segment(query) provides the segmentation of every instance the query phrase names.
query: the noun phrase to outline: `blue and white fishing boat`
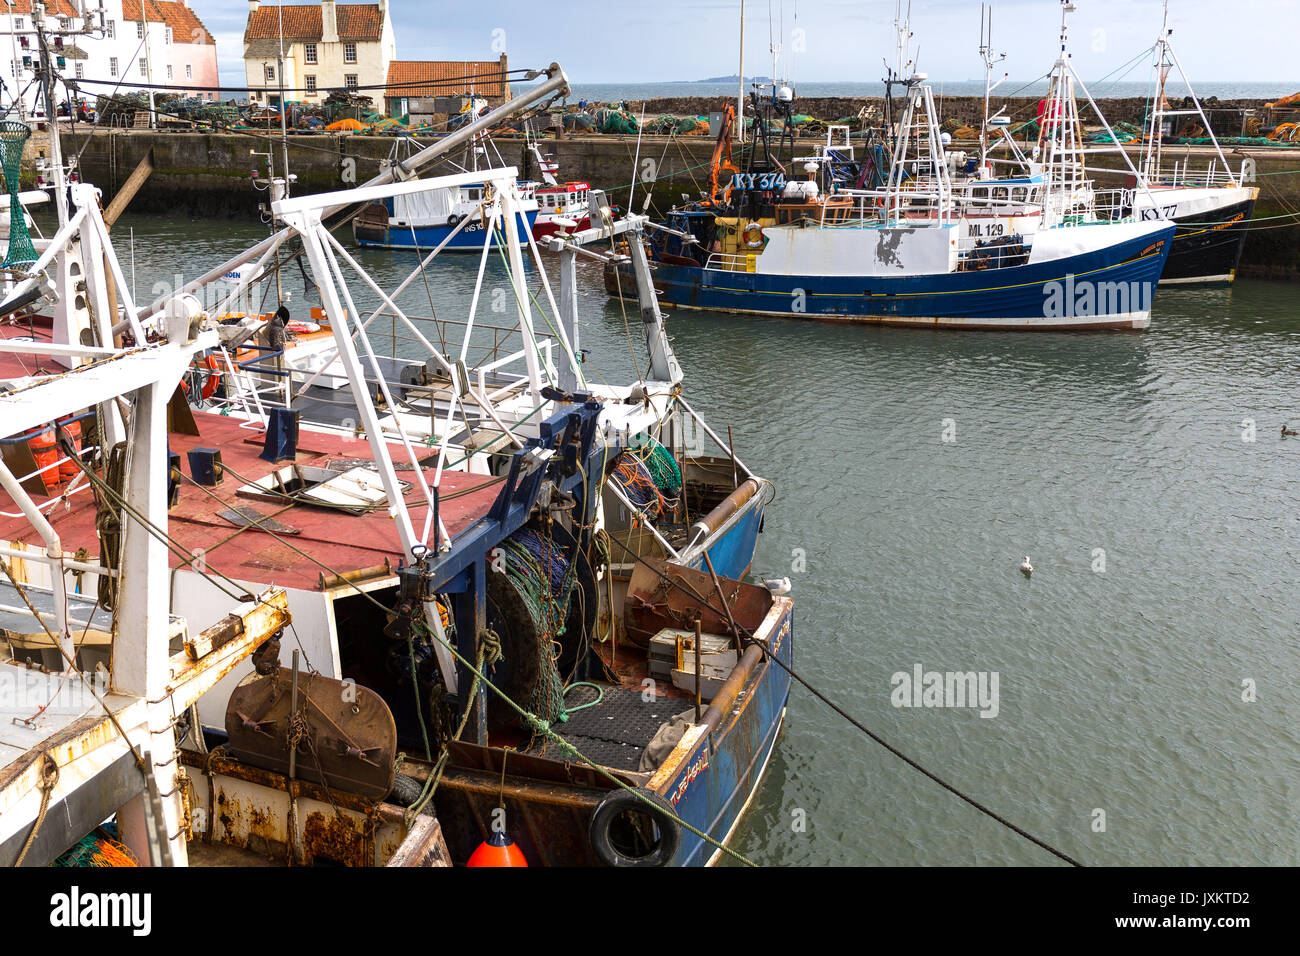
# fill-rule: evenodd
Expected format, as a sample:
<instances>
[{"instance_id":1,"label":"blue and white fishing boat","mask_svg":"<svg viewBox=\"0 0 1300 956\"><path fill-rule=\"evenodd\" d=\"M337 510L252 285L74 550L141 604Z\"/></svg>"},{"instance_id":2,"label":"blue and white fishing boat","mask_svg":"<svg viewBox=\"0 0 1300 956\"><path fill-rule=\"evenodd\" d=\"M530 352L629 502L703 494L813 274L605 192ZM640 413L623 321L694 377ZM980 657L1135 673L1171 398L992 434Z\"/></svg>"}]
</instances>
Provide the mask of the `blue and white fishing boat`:
<instances>
[{"instance_id":1,"label":"blue and white fishing boat","mask_svg":"<svg viewBox=\"0 0 1300 956\"><path fill-rule=\"evenodd\" d=\"M205 553L206 568L255 585L263 578L281 581L297 629L276 667L240 671L198 702L205 745L227 744L220 754L185 752L197 814L213 822L197 849L363 865L480 861L485 853L538 864L703 865L720 859L776 745L791 685L794 604L785 587L746 583L772 484L749 468L691 406L655 299L638 216L614 222L604 194L591 194L600 227L533 243L521 238L526 217L515 168L400 181L390 171L356 190L273 202L282 231L181 290L184 295L218 282L221 345L200 366L221 381L211 393L190 389L194 429L171 437L171 450L191 463L170 523L182 550L211 539L213 524L253 522L244 534ZM485 215L503 228L503 257L517 323L510 329L485 325L478 286L463 316L408 314L321 222L323 211L471 186L483 182ZM627 385L590 381L579 347L577 256L607 257L609 239L628 239L644 332L643 374ZM300 240L322 304L317 329L297 340L232 307L273 279L275 251ZM568 86L555 66L546 82L478 123L486 125ZM377 353L387 337L366 330L381 316L416 344L397 357ZM177 607L206 600L202 576L176 568ZM298 722L322 758L320 767L295 753L279 729ZM361 695L361 712L327 706L350 681ZM407 163L415 171L456 142L450 137ZM286 689L296 682L317 712L294 709ZM541 245L559 256L559 284L548 278ZM441 263L432 255L419 263L398 291ZM332 820L328 847L311 830L321 814ZM359 812L380 823L373 833L351 823ZM238 815L219 813L218 805L258 809ZM167 307L161 301L140 310L147 319Z\"/></svg>"},{"instance_id":2,"label":"blue and white fishing boat","mask_svg":"<svg viewBox=\"0 0 1300 956\"><path fill-rule=\"evenodd\" d=\"M806 161L774 154L766 138L770 119L791 127L792 93L774 85L770 99L751 94L756 121L746 169L727 181L719 173L731 168L730 129L723 129L715 155L714 192L708 199L671 210L654 242L654 281L662 301L680 308L935 328L1043 330L1143 329L1149 324L1153 293L1169 252L1173 228L1162 222L1118 221L1078 213L1081 184L1063 164L1001 186L983 203L971 202L974 186L955 187L955 157L949 156L925 73L913 73L902 81L906 103L889 148L875 153L877 179L871 188L850 188L824 171L844 154L830 144ZM606 268L606 287L614 295L630 289L627 266ZM900 39L900 66L908 62Z\"/></svg>"},{"instance_id":3,"label":"blue and white fishing boat","mask_svg":"<svg viewBox=\"0 0 1300 956\"><path fill-rule=\"evenodd\" d=\"M483 248L485 237L493 248L503 248L504 241L503 229L511 229L524 243L535 224L540 208L532 189L535 184L522 184L523 223L492 223L486 213L489 200L486 183L477 182L407 197L394 197L371 203L354 219L354 235L358 244L364 247L429 250L439 248L449 251L476 252Z\"/></svg>"},{"instance_id":4,"label":"blue and white fishing boat","mask_svg":"<svg viewBox=\"0 0 1300 956\"><path fill-rule=\"evenodd\" d=\"M1009 134L1009 119L1001 108L990 116L989 97L998 84L992 81L991 14L983 29L980 50L986 73L985 112L978 159L964 165L970 174L955 182L960 202L1003 219L1022 216L1040 200L1024 196L1024 181L1058 180L1064 187L1056 192L1062 214L1091 221L1172 221L1178 227L1160 279L1161 284L1226 283L1233 281L1259 190L1247 184L1249 159L1235 171L1216 139L1210 122L1193 90L1190 109L1171 110L1164 91L1171 72L1176 67L1190 92L1191 86L1173 49L1166 2L1164 23L1153 48L1156 84L1141 139L1142 153L1136 165L1125 149L1124 136L1113 129L1074 68L1067 48L1068 16L1076 4L1063 0L1059 53L1039 115L1037 141L1025 151ZM1180 123L1203 132L1213 154L1198 170L1192 158L1166 163L1165 141ZM1090 136L1084 136L1078 101L1080 93L1103 128ZM1108 152L1119 160L1116 168L1099 167L1091 157ZM1018 228L1035 228L1036 221L1028 218Z\"/></svg>"}]
</instances>

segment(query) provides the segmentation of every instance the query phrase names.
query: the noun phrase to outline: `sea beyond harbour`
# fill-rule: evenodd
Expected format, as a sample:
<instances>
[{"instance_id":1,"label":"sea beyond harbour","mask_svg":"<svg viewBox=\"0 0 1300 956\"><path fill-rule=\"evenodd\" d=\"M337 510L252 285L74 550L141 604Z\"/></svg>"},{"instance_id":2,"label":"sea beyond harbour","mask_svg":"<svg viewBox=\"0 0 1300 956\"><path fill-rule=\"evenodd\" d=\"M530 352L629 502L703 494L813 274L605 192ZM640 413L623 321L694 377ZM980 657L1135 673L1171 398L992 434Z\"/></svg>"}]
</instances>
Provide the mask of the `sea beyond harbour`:
<instances>
[{"instance_id":1,"label":"sea beyond harbour","mask_svg":"<svg viewBox=\"0 0 1300 956\"><path fill-rule=\"evenodd\" d=\"M598 103L664 98L736 96L739 81L721 82L684 81L652 83L595 83L573 82L570 104L583 100ZM1219 99L1274 99L1300 91L1300 78L1290 81L1197 81L1194 87L1196 94L1202 98L1215 97ZM839 98L874 97L883 95L883 83L877 80L862 82L794 82L793 87L797 96L808 98L832 97ZM1153 91L1148 82L1097 80L1084 76L1093 97L1112 98L1146 97ZM983 96L984 80L945 81L930 79L936 96ZM1004 80L997 90L994 97L1041 95L1047 93L1047 79L1036 80ZM1171 78L1167 88L1169 96L1176 97L1188 95L1185 84Z\"/></svg>"}]
</instances>

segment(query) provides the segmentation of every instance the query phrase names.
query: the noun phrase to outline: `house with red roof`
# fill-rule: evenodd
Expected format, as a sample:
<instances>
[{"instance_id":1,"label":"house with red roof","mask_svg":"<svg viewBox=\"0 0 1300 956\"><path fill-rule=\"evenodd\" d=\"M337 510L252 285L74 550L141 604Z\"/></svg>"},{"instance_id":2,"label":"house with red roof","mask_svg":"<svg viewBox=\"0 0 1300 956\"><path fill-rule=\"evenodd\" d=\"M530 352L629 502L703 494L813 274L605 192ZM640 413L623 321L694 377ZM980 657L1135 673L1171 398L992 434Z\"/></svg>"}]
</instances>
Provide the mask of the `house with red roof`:
<instances>
[{"instance_id":1,"label":"house with red roof","mask_svg":"<svg viewBox=\"0 0 1300 956\"><path fill-rule=\"evenodd\" d=\"M352 90L372 97L377 104L383 101L390 63L395 59L396 44L388 0L371 3L340 3L330 0L309 4L293 3L265 4L252 0L244 37L244 55L250 100L270 107L280 104L282 92L285 102L321 103L334 90Z\"/></svg>"},{"instance_id":2,"label":"house with red roof","mask_svg":"<svg viewBox=\"0 0 1300 956\"><path fill-rule=\"evenodd\" d=\"M508 62L506 54L502 53L497 61L414 61L394 60L389 64L385 99L387 116L397 117L407 114L434 114L449 110L432 108L431 101L444 97L458 97L486 100L491 107L499 106L511 97L508 76Z\"/></svg>"}]
</instances>

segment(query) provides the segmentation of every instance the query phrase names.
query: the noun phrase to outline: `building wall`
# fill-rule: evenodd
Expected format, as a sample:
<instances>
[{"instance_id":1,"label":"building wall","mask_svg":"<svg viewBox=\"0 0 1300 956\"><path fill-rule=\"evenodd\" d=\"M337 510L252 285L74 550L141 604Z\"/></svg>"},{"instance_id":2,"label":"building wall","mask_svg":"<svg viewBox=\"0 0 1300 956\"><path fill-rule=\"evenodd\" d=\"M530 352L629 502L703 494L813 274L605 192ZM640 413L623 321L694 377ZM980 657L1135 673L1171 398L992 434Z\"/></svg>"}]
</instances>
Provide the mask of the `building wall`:
<instances>
[{"instance_id":1,"label":"building wall","mask_svg":"<svg viewBox=\"0 0 1300 956\"><path fill-rule=\"evenodd\" d=\"M287 37L284 42L283 84L287 101L314 104L323 103L331 91L345 88L347 75L356 74L358 87L372 87L361 92L372 97L381 110L389 64L396 56L395 36L387 2L380 2L383 24L380 39L376 41L354 41L345 39L313 41L316 48L317 63L306 63L306 48L309 41ZM266 80L266 68L277 66L278 50L276 41L259 40L253 48L246 39L245 50L246 81L252 101L266 104L279 97L279 71L274 82ZM356 63L345 62L346 43L356 43ZM307 76L315 76L317 92L313 94L304 91Z\"/></svg>"},{"instance_id":2,"label":"building wall","mask_svg":"<svg viewBox=\"0 0 1300 956\"><path fill-rule=\"evenodd\" d=\"M141 90L146 84L174 85L173 92L188 93L187 86L218 86L218 57L215 43L195 42L193 37L173 37L169 44L166 24L152 21L146 24L146 41L141 40L136 23L124 18L122 0L103 0L105 11L105 32L68 38L67 42L88 54L85 59L66 58L61 75L71 80L120 81L120 85L87 81L82 87L83 96L92 102L97 95ZM29 38L29 49L23 50L17 37L6 45L4 36L0 35L0 63L26 55L38 60L37 48L30 14L9 12L0 4L0 34L24 30ZM22 96L24 110L30 115L40 96L31 70L20 70L19 85L25 89ZM13 104L14 69L0 66L0 75L6 84L5 105ZM61 101L67 97L67 90L60 84L56 84L56 99ZM212 101L220 97L214 89L197 95ZM59 17L47 15L47 28L58 23ZM77 17L69 23L76 29L83 22ZM193 79L186 78L186 65L191 67ZM171 65L173 78L168 79L166 68ZM146 59L145 70L139 63Z\"/></svg>"}]
</instances>

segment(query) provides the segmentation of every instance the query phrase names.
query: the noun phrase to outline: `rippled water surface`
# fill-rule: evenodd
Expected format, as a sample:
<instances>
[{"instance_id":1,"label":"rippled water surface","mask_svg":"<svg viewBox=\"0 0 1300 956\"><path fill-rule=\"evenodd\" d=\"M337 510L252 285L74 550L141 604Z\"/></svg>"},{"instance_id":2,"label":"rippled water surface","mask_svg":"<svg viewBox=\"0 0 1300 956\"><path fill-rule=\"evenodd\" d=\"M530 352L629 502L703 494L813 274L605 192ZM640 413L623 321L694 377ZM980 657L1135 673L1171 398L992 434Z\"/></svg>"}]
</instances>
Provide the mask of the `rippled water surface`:
<instances>
[{"instance_id":1,"label":"rippled water surface","mask_svg":"<svg viewBox=\"0 0 1300 956\"><path fill-rule=\"evenodd\" d=\"M1034 834L1091 864L1293 864L1300 860L1300 544L1300 439L1279 437L1284 421L1300 429L1300 313L1297 286L1243 281L1230 291L1161 290L1145 334L936 333L678 312L668 322L692 403L716 426L733 425L739 457L779 486L754 567L758 575L789 575L795 583L797 667L806 678L898 748ZM734 845L767 864L1031 864L1056 862L885 752L798 687L776 755ZM180 271L191 278L267 233L253 225L127 216L114 230L125 256L133 234L138 292ZM920 665L926 670L998 672L999 712L985 720L973 709L901 709L890 705L891 675ZM596 376L623 381L634 371L623 316L600 290L599 266L583 267L581 336ZM412 286L402 302L417 311L464 316L477 262L461 257ZM366 252L361 261L390 287L415 264L411 255ZM1036 571L1028 581L1016 569L1027 553ZM487 284L504 286L502 268L493 262ZM285 286L303 298L296 267ZM1254 682L1256 701L1242 701L1244 681Z\"/></svg>"}]
</instances>

